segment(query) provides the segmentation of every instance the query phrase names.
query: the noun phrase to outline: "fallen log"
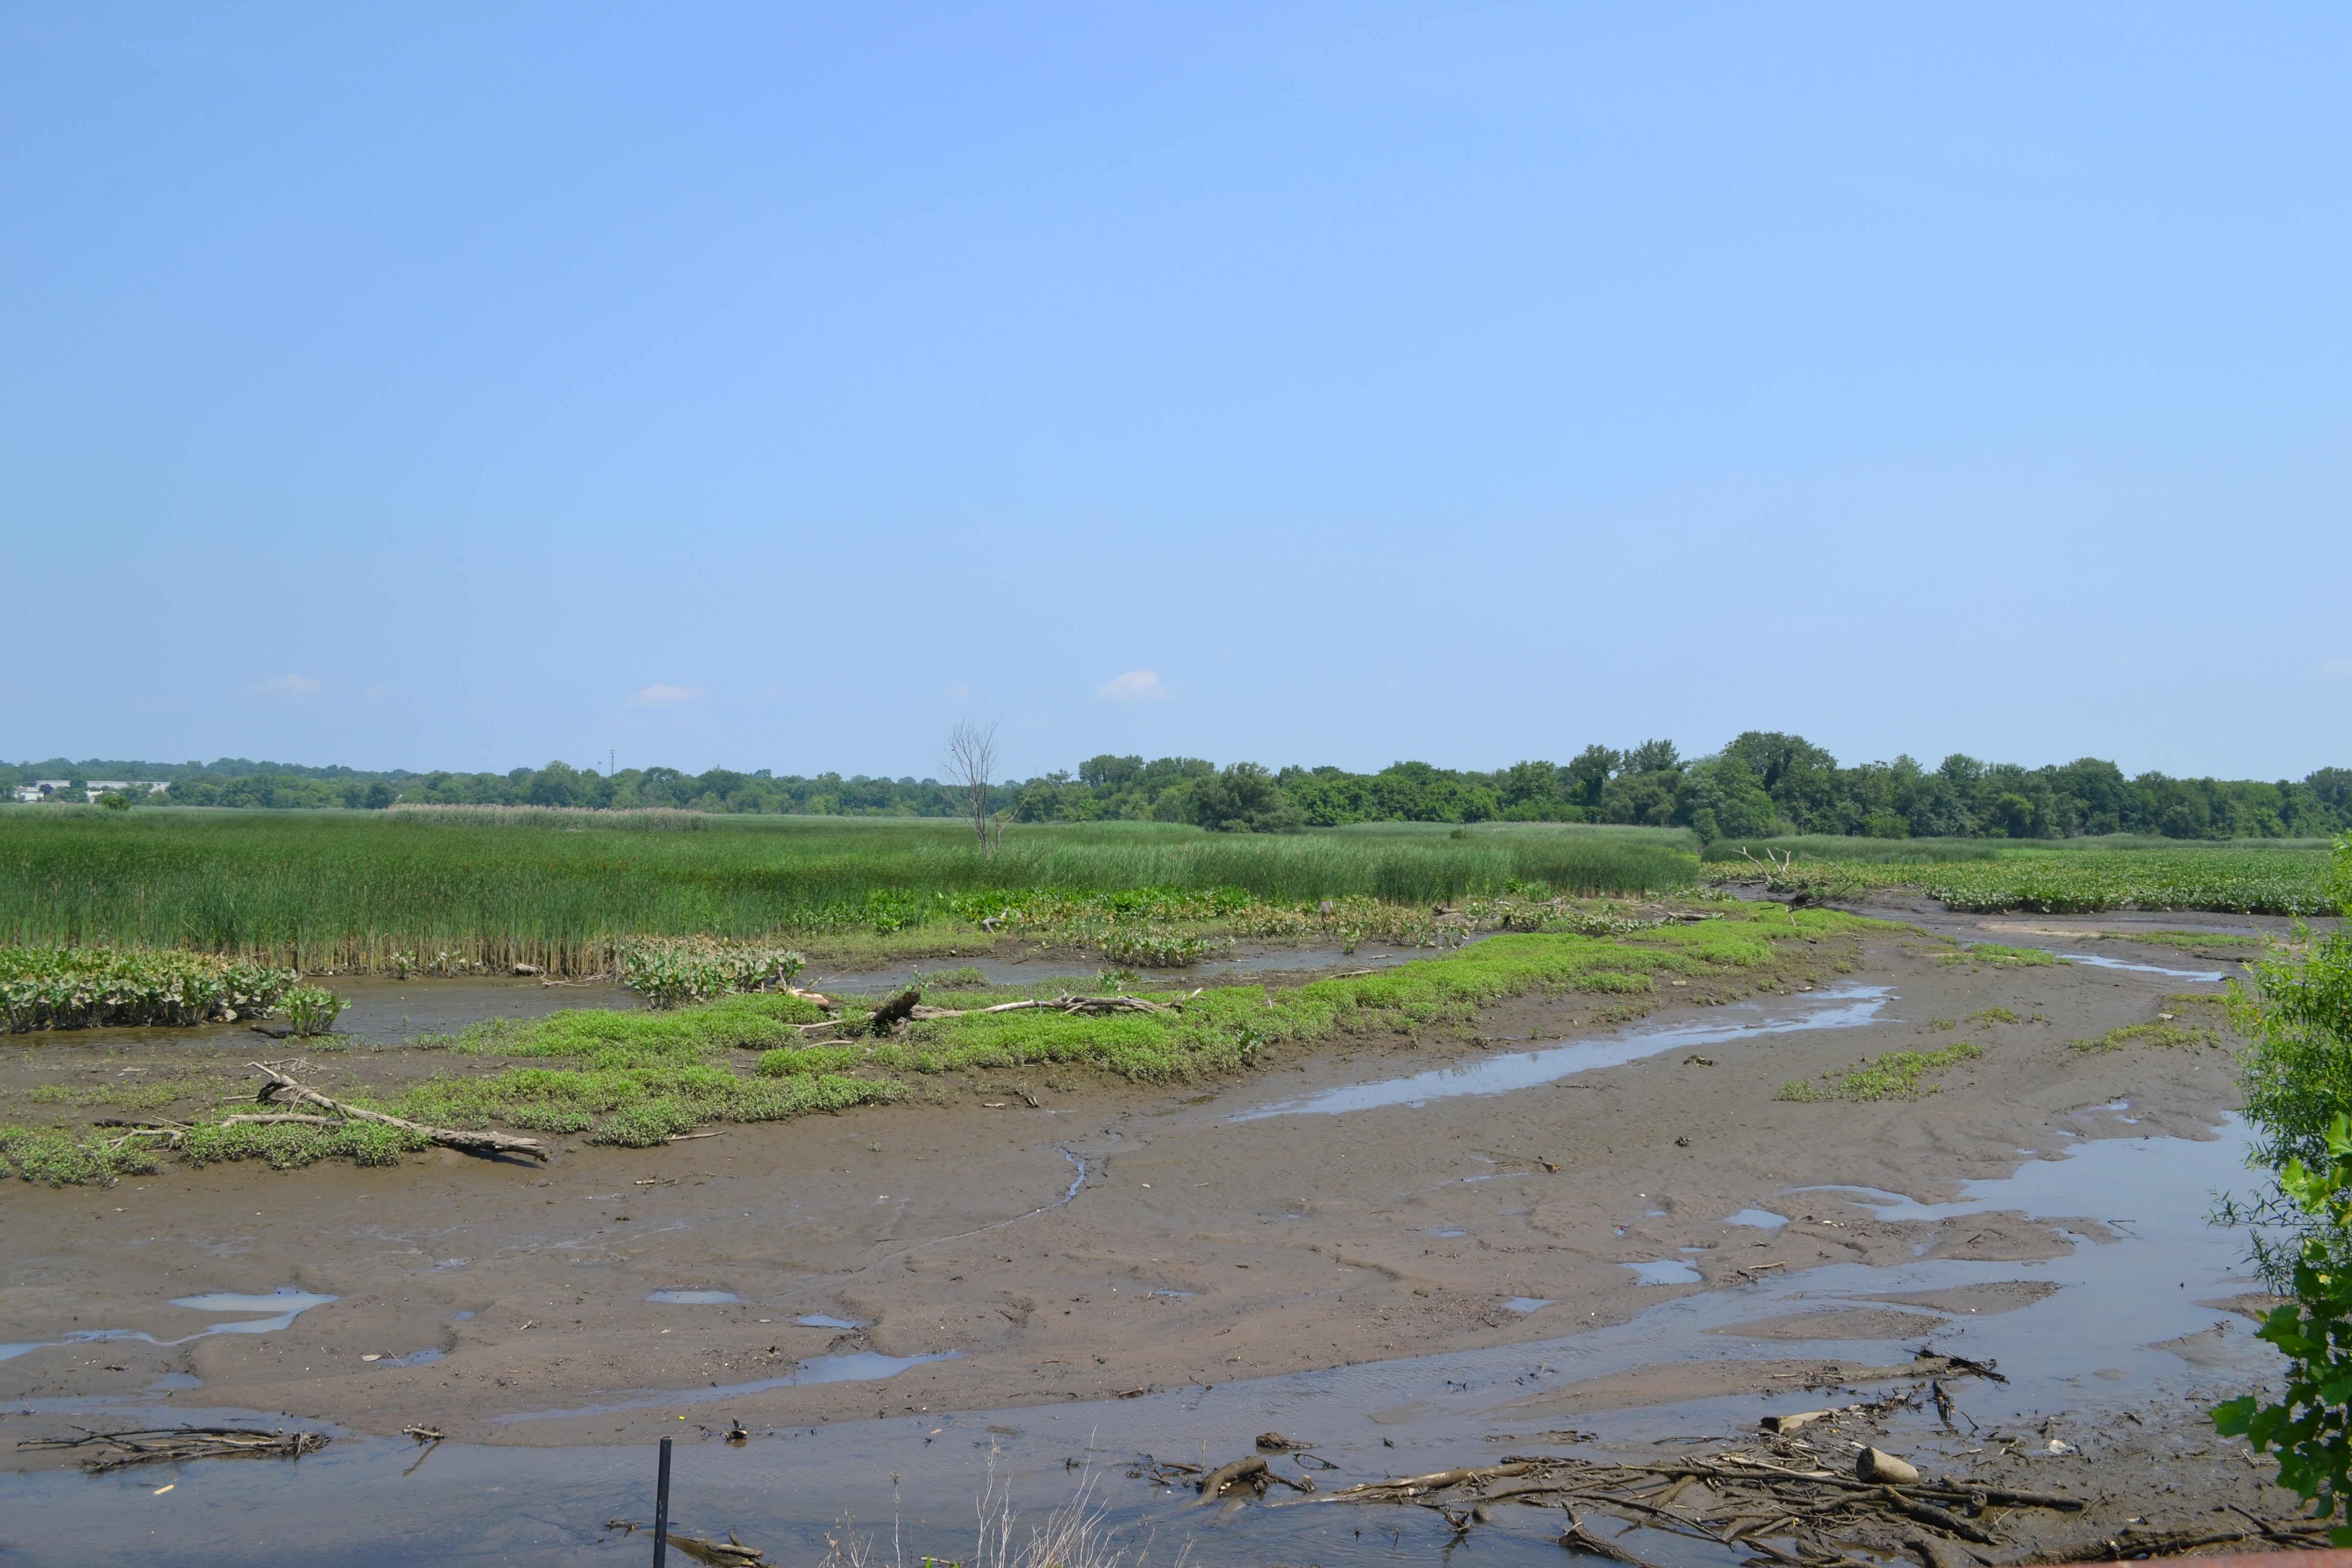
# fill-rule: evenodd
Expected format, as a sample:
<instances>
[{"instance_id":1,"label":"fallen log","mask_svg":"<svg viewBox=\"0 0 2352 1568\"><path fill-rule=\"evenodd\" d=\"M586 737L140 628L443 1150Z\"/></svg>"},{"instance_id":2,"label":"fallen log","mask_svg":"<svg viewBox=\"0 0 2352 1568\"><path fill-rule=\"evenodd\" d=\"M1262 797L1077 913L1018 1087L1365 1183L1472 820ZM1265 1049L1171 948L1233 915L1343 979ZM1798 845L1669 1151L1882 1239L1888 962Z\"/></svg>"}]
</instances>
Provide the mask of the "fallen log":
<instances>
[{"instance_id":1,"label":"fallen log","mask_svg":"<svg viewBox=\"0 0 2352 1568\"><path fill-rule=\"evenodd\" d=\"M292 1113L258 1114L224 1118L223 1125L248 1122L294 1121L331 1126L338 1121L361 1121L391 1126L424 1136L436 1144L479 1153L526 1153L543 1162L549 1157L546 1148L536 1139L494 1131L437 1128L339 1101L306 1086L268 1064L256 1061L247 1065L264 1075L265 1081L256 1100L264 1103L289 1102L314 1107L329 1114L322 1118Z\"/></svg>"},{"instance_id":2,"label":"fallen log","mask_svg":"<svg viewBox=\"0 0 2352 1568\"><path fill-rule=\"evenodd\" d=\"M1264 1457L1253 1454L1227 1464L1202 1478L1195 1486L1204 1500L1215 1500L1234 1485L1264 1476L1268 1470L1267 1462Z\"/></svg>"},{"instance_id":3,"label":"fallen log","mask_svg":"<svg viewBox=\"0 0 2352 1568\"><path fill-rule=\"evenodd\" d=\"M1115 1012L1165 1013L1181 1012L1181 1005L1156 1003L1145 998L1122 995L1080 997L1066 994L1054 999L1030 999L971 1009L951 1009L916 1005L910 1008L908 1016L919 1020L942 1019L1034 1010L1057 1012L1070 1016Z\"/></svg>"},{"instance_id":4,"label":"fallen log","mask_svg":"<svg viewBox=\"0 0 2352 1568\"><path fill-rule=\"evenodd\" d=\"M1991 1544L1994 1538L1980 1527L1930 1503L1909 1497L1894 1486L1884 1486L1880 1491L1890 1507L1918 1522L1929 1524L1949 1534L1980 1544Z\"/></svg>"},{"instance_id":5,"label":"fallen log","mask_svg":"<svg viewBox=\"0 0 2352 1568\"><path fill-rule=\"evenodd\" d=\"M736 1532L730 1531L726 1541L686 1535L671 1531L665 1533L667 1544L705 1563L761 1568L768 1562L763 1550L742 1543ZM607 1521L606 1529L620 1529L629 1535L643 1531L650 1531L653 1527L635 1521L615 1519Z\"/></svg>"}]
</instances>

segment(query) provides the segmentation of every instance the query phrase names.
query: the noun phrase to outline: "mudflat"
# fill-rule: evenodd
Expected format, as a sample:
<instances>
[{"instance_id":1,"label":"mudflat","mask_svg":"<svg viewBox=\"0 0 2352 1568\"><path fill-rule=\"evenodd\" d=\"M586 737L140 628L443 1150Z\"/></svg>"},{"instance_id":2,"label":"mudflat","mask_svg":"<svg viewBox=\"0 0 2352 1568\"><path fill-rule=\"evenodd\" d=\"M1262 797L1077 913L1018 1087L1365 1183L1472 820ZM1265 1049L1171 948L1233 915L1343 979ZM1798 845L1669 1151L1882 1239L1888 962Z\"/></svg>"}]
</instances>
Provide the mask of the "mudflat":
<instances>
[{"instance_id":1,"label":"mudflat","mask_svg":"<svg viewBox=\"0 0 2352 1568\"><path fill-rule=\"evenodd\" d=\"M435 1152L392 1168L172 1168L107 1189L7 1185L0 1205L0 1344L37 1346L0 1362L0 1407L17 1437L61 1425L68 1406L111 1396L271 1412L379 1435L425 1424L457 1441L551 1446L629 1441L727 1415L755 1432L889 1415L1061 1404L1541 1340L1625 1321L1656 1300L1827 1264L2048 1260L2108 1235L2116 1215L1902 1213L2076 1144L2116 1135L2206 1138L2237 1101L2233 1057L2217 1045L2080 1047L2220 991L2197 957L2135 947L2142 969L1958 962L1948 946L1893 926L1821 942L1814 964L1702 993L1626 1024L1579 997L1523 997L1481 1014L1475 1036L1357 1037L1246 1076L1169 1089L1063 1074L1061 1089L965 1077L926 1100L723 1130L649 1151L567 1146L546 1166ZM1738 1331L1762 1339L1877 1338L2029 1304L2043 1288L2028 1280L1811 1310ZM1861 1058L1963 1045L1911 1100L1776 1099L1792 1082L1826 1093ZM295 1044L153 1045L146 1071L215 1070L234 1093L245 1056L289 1056ZM173 1302L289 1289L333 1299L266 1331L212 1331L269 1310L210 1310ZM320 1057L320 1082L382 1082L433 1070L431 1052ZM142 1047L45 1040L43 1072L121 1073ZM1578 1410L1688 1398L1680 1379L1601 1379L1569 1402ZM10 1058L11 1081L34 1072L30 1052Z\"/></svg>"}]
</instances>

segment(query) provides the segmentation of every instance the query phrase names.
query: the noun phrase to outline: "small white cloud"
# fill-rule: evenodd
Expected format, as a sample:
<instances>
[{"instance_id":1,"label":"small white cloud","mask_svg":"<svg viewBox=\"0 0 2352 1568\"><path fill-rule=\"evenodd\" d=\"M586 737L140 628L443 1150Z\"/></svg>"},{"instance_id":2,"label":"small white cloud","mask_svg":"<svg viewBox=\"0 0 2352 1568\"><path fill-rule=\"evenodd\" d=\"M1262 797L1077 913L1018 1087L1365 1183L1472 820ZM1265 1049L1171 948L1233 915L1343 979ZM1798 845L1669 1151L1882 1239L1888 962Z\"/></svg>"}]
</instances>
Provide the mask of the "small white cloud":
<instances>
[{"instance_id":1,"label":"small white cloud","mask_svg":"<svg viewBox=\"0 0 2352 1568\"><path fill-rule=\"evenodd\" d=\"M294 701L306 700L318 695L323 689L323 683L317 679L290 673L247 687L248 695Z\"/></svg>"},{"instance_id":2,"label":"small white cloud","mask_svg":"<svg viewBox=\"0 0 2352 1568\"><path fill-rule=\"evenodd\" d=\"M634 709L655 709L677 707L689 702L705 694L705 688L689 688L656 683L647 686L628 699L624 706Z\"/></svg>"},{"instance_id":3,"label":"small white cloud","mask_svg":"<svg viewBox=\"0 0 2352 1568\"><path fill-rule=\"evenodd\" d=\"M967 700L972 695L968 685L958 684L944 688L940 696L945 700L957 702Z\"/></svg>"},{"instance_id":4,"label":"small white cloud","mask_svg":"<svg viewBox=\"0 0 2352 1568\"><path fill-rule=\"evenodd\" d=\"M1175 695L1174 689L1166 684L1157 672L1146 668L1129 671L1097 688L1095 694L1098 700L1129 703L1145 703L1171 700Z\"/></svg>"},{"instance_id":5,"label":"small white cloud","mask_svg":"<svg viewBox=\"0 0 2352 1568\"><path fill-rule=\"evenodd\" d=\"M371 702L381 701L390 694L390 686L383 684L378 684L366 689L362 694L364 700Z\"/></svg>"},{"instance_id":6,"label":"small white cloud","mask_svg":"<svg viewBox=\"0 0 2352 1568\"><path fill-rule=\"evenodd\" d=\"M2342 679L2352 675L2352 658L2337 657L2327 659L2320 666L2320 674L2324 677L2333 679Z\"/></svg>"},{"instance_id":7,"label":"small white cloud","mask_svg":"<svg viewBox=\"0 0 2352 1568\"><path fill-rule=\"evenodd\" d=\"M780 700L782 695L781 689L773 686L761 689L751 694L751 700L757 702Z\"/></svg>"}]
</instances>

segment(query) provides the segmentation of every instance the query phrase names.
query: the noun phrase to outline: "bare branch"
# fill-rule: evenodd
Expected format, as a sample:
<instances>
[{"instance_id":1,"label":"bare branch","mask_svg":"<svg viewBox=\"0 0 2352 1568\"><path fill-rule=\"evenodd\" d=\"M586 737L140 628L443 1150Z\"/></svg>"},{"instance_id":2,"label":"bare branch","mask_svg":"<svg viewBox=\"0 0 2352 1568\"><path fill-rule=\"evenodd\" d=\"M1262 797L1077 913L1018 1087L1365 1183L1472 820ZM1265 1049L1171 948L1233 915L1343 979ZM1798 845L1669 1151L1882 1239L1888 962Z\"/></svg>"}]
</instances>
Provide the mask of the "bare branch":
<instances>
[{"instance_id":1,"label":"bare branch","mask_svg":"<svg viewBox=\"0 0 2352 1568\"><path fill-rule=\"evenodd\" d=\"M969 811L978 842L984 853L988 848L987 808L995 760L996 721L983 726L971 720L958 721L939 760L953 794L961 794Z\"/></svg>"}]
</instances>

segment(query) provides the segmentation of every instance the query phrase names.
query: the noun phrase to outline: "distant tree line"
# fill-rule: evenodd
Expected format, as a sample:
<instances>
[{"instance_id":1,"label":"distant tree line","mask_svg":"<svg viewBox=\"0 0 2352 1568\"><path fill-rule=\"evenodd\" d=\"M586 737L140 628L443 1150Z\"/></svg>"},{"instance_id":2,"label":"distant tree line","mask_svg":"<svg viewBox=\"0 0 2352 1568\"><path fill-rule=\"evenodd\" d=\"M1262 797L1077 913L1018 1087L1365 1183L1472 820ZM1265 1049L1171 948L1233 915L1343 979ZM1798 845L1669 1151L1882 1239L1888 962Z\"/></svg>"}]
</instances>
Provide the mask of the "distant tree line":
<instances>
[{"instance_id":1,"label":"distant tree line","mask_svg":"<svg viewBox=\"0 0 2352 1568\"><path fill-rule=\"evenodd\" d=\"M1705 841L1793 834L2037 838L2131 833L2185 839L2325 836L2352 828L2352 769L2323 768L2298 781L2176 779L2157 772L2127 776L2114 763L2095 759L2032 768L1952 754L1931 769L1908 757L1848 766L1797 735L1750 731L1710 756L1685 761L1672 742L1654 740L1623 751L1591 745L1567 763L1527 760L1493 772L1458 771L1403 761L1374 773L1171 757L1097 755L1077 768L994 786L990 810L1018 823L1141 820L1189 823L1216 830L1276 832L1368 822L1582 822L1688 827ZM594 807L669 806L710 812L946 817L970 814L970 801L929 779L639 768L607 775L559 762L502 773L375 772L230 759L179 764L56 759L0 769L0 785L66 778L75 799L87 780L169 781L166 801L178 805L380 809L400 803L533 805Z\"/></svg>"}]
</instances>

